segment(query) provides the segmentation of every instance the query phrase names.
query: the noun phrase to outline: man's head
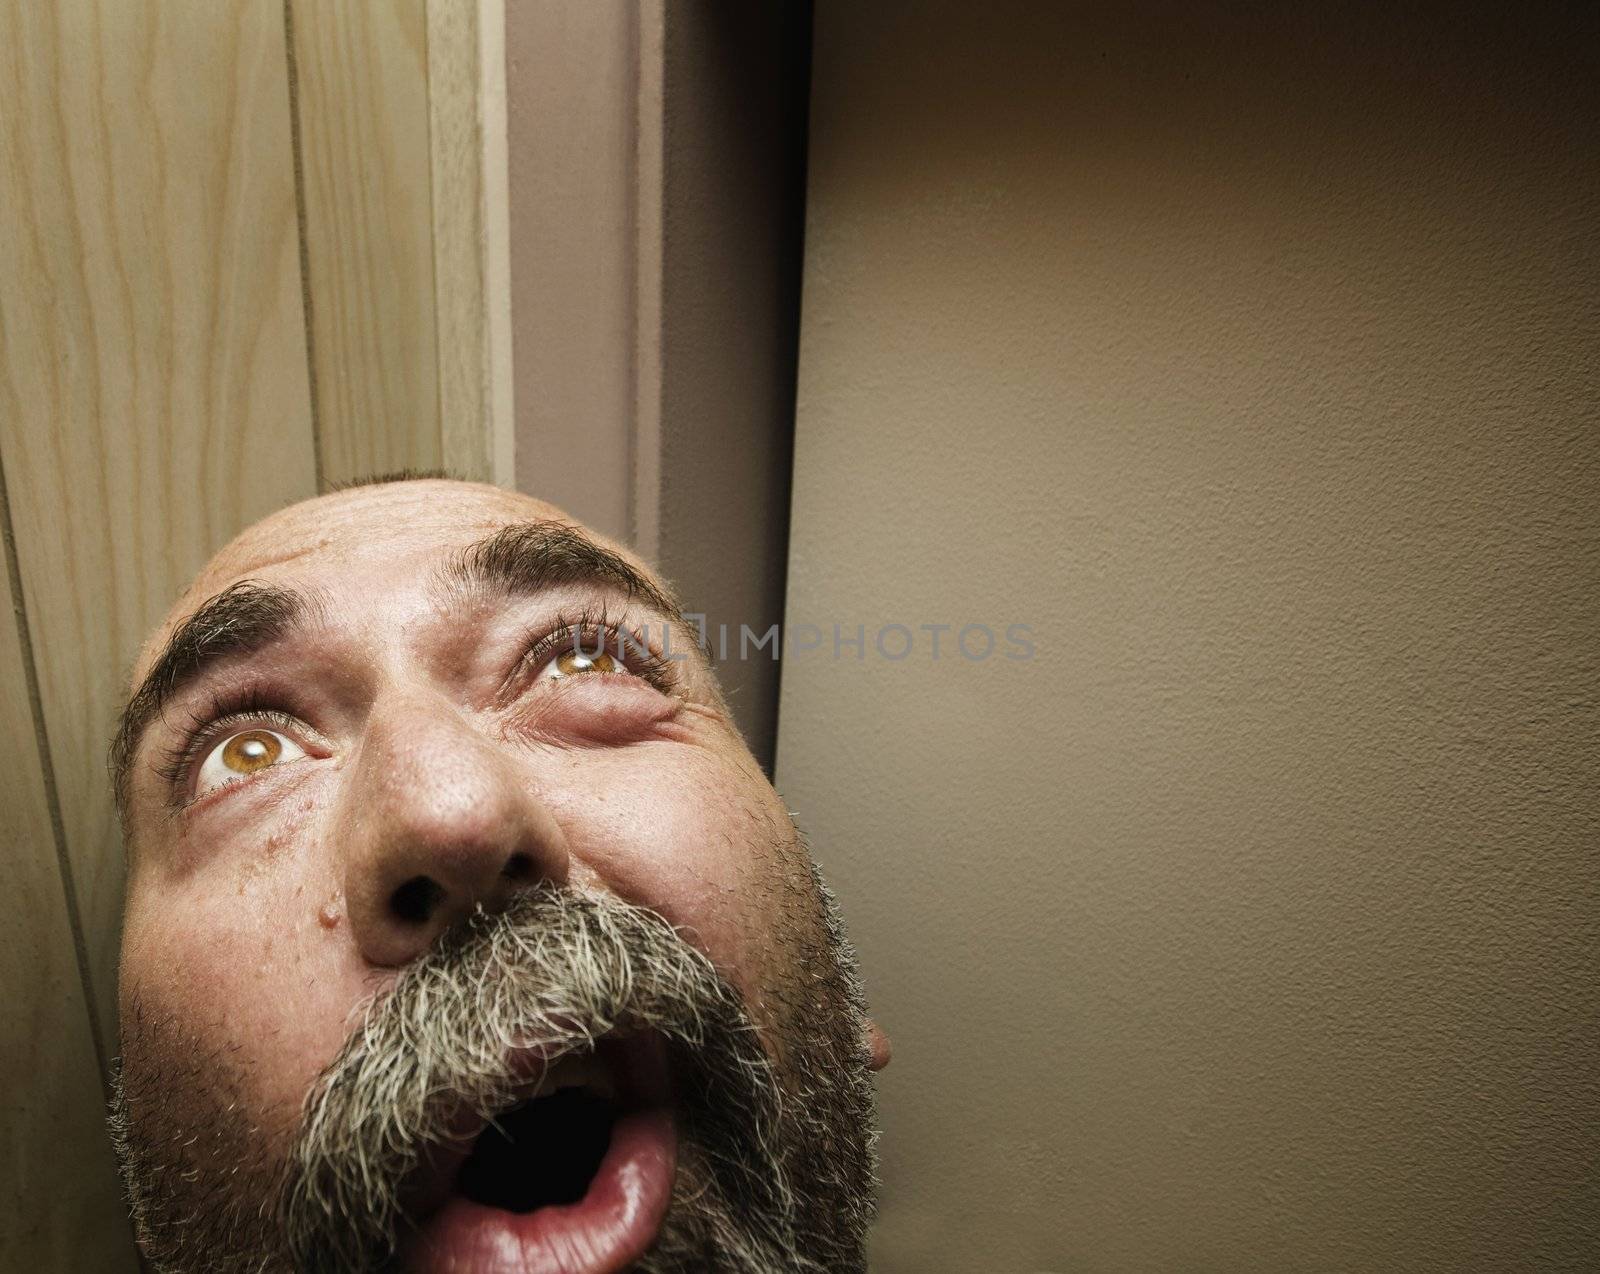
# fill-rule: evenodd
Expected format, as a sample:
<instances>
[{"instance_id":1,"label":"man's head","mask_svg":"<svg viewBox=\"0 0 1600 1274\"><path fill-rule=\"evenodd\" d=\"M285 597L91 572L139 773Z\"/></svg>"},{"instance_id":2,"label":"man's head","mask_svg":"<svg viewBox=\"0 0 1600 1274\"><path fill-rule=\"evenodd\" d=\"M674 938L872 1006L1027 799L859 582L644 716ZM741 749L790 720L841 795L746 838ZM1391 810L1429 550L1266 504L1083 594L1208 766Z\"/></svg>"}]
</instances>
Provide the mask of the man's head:
<instances>
[{"instance_id":1,"label":"man's head","mask_svg":"<svg viewBox=\"0 0 1600 1274\"><path fill-rule=\"evenodd\" d=\"M670 592L640 560L531 498L475 484L423 479L362 487L292 506L244 532L207 566L142 653L112 761L130 861L121 971L122 1064L111 1122L143 1247L160 1270L431 1269L466 1271L860 1270L871 1207L872 1067L884 1062L832 904L784 808L745 747Z\"/></svg>"}]
</instances>

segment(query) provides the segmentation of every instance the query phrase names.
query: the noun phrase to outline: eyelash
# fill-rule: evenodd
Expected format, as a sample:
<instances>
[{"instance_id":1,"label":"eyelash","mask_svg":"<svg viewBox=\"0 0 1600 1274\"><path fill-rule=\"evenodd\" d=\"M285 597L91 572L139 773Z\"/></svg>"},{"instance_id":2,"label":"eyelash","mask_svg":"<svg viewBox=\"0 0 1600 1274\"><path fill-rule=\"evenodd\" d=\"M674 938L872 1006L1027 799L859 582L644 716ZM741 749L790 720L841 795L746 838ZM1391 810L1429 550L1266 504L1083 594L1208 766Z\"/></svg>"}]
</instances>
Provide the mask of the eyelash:
<instances>
[{"instance_id":1,"label":"eyelash","mask_svg":"<svg viewBox=\"0 0 1600 1274\"><path fill-rule=\"evenodd\" d=\"M191 720L178 742L168 748L157 764L158 773L169 785L177 787L211 743L223 737L229 728L265 724L285 733L301 728L300 720L263 698L256 689L221 693L213 697L206 709L191 713Z\"/></svg>"},{"instance_id":2,"label":"eyelash","mask_svg":"<svg viewBox=\"0 0 1600 1274\"><path fill-rule=\"evenodd\" d=\"M672 694L671 662L647 649L637 633L610 620L603 609L597 612L585 610L572 620L558 614L547 632L529 638L530 644L504 682L502 696L512 689L530 667L540 670L546 661L578 642L586 652L600 648L613 653L622 645L623 661L629 671L663 694ZM300 720L263 697L256 688L216 694L202 711L191 711L190 720L178 742L168 747L156 763L157 772L170 787L177 788L212 743L219 740L231 729L264 724L287 734L303 728ZM622 632L627 631L630 641L623 645Z\"/></svg>"},{"instance_id":3,"label":"eyelash","mask_svg":"<svg viewBox=\"0 0 1600 1274\"><path fill-rule=\"evenodd\" d=\"M502 690L503 695L517 685L530 667L537 670L563 650L579 647L586 652L602 650L620 658L629 671L664 695L673 693L674 684L671 662L648 648L648 643L634 630L610 619L603 608L598 611L586 609L573 618L558 614L547 631L537 636L530 633L528 648L507 678Z\"/></svg>"}]
</instances>

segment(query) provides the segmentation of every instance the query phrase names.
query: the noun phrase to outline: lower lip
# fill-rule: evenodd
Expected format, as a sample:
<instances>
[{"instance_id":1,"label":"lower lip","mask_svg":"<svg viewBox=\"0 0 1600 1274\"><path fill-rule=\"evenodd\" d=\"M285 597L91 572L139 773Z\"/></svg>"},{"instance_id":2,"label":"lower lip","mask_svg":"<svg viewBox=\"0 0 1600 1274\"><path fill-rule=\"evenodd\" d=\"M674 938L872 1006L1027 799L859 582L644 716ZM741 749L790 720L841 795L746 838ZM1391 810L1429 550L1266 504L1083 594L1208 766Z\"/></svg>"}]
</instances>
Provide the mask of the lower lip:
<instances>
[{"instance_id":1,"label":"lower lip","mask_svg":"<svg viewBox=\"0 0 1600 1274\"><path fill-rule=\"evenodd\" d=\"M524 1214L489 1207L453 1195L423 1223L409 1244L402 1267L424 1274L608 1274L623 1270L644 1254L658 1232L670 1199L676 1168L677 1137L669 1110L656 1108L624 1114L614 1126L610 1146L584 1198L572 1204L546 1207Z\"/></svg>"}]
</instances>

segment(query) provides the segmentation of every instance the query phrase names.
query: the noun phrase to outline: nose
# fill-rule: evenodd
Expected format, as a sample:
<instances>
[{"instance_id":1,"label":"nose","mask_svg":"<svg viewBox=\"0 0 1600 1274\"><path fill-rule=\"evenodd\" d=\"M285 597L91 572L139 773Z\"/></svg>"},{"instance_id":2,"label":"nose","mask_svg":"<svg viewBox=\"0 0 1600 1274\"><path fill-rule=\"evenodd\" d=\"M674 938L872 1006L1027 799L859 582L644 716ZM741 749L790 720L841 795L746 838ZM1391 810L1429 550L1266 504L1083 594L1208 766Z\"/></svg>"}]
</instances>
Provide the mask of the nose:
<instances>
[{"instance_id":1,"label":"nose","mask_svg":"<svg viewBox=\"0 0 1600 1274\"><path fill-rule=\"evenodd\" d=\"M345 843L345 896L351 930L362 954L372 965L394 967L408 963L431 947L441 934L477 909L500 910L520 890L542 881L565 883L570 862L562 830L548 809L532 795L525 773L504 745L484 735L445 701L421 698L373 712L348 774L339 824Z\"/></svg>"}]
</instances>

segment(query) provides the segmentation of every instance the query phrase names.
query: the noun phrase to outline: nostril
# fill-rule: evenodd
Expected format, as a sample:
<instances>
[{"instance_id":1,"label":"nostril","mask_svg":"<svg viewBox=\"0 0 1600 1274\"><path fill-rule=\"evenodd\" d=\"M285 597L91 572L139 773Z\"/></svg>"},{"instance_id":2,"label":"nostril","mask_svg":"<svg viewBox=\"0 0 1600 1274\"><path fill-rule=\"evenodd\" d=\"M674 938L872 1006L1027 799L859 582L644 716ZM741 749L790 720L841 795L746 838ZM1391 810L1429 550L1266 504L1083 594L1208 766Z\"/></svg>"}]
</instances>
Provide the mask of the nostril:
<instances>
[{"instance_id":1,"label":"nostril","mask_svg":"<svg viewBox=\"0 0 1600 1274\"><path fill-rule=\"evenodd\" d=\"M405 922L415 924L429 920L445 898L444 889L427 876L417 876L400 885L391 896L390 909L396 917Z\"/></svg>"},{"instance_id":2,"label":"nostril","mask_svg":"<svg viewBox=\"0 0 1600 1274\"><path fill-rule=\"evenodd\" d=\"M524 853L515 853L509 857L502 869L502 876L511 881L518 881L525 880L533 874L533 862L531 857Z\"/></svg>"}]
</instances>

